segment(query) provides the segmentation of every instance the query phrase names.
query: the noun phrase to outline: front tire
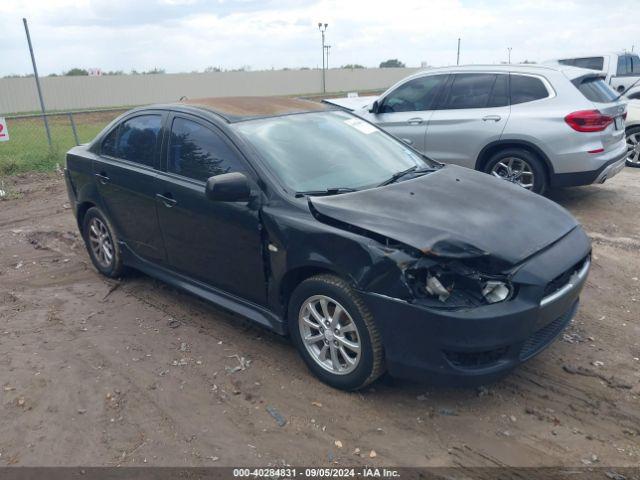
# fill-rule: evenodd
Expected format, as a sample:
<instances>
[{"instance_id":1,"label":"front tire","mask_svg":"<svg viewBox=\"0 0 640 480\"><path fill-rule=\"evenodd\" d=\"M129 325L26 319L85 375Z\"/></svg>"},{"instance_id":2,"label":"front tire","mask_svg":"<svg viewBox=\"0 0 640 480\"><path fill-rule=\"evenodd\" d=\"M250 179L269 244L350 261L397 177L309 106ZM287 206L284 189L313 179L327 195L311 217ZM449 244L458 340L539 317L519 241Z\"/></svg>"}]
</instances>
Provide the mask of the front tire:
<instances>
[{"instance_id":1,"label":"front tire","mask_svg":"<svg viewBox=\"0 0 640 480\"><path fill-rule=\"evenodd\" d=\"M117 236L108 218L96 207L92 207L86 213L83 220L82 232L86 247L92 262L98 271L107 277L114 278L120 277L124 271L121 252Z\"/></svg>"},{"instance_id":2,"label":"front tire","mask_svg":"<svg viewBox=\"0 0 640 480\"><path fill-rule=\"evenodd\" d=\"M384 373L384 357L381 337L371 314L361 299L345 281L336 276L323 274L312 277L304 281L296 288L291 297L288 311L289 329L293 342L310 370L322 381L335 388L352 391L360 389L373 382Z\"/></svg>"},{"instance_id":3,"label":"front tire","mask_svg":"<svg viewBox=\"0 0 640 480\"><path fill-rule=\"evenodd\" d=\"M635 126L629 128L626 132L626 138L627 144L630 149L626 161L626 165L630 167L636 168L640 168L640 126Z\"/></svg>"},{"instance_id":4,"label":"front tire","mask_svg":"<svg viewBox=\"0 0 640 480\"><path fill-rule=\"evenodd\" d=\"M547 182L546 169L543 163L537 156L529 151L521 148L507 148L498 152L491 157L486 164L484 170L484 172L511 182L539 194L543 194L547 186Z\"/></svg>"}]
</instances>

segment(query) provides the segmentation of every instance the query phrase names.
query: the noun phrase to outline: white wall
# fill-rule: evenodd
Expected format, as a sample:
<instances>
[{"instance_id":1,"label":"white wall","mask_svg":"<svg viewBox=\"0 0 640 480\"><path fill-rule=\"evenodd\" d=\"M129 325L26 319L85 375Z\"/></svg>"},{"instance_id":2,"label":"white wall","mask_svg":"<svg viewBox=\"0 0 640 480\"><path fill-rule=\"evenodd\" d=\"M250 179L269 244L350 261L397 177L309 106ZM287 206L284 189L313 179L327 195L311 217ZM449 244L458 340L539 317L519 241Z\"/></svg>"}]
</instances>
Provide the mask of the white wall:
<instances>
[{"instance_id":1,"label":"white wall","mask_svg":"<svg viewBox=\"0 0 640 480\"><path fill-rule=\"evenodd\" d=\"M259 96L305 94L316 94L321 92L321 70L280 70L274 71L139 75L106 76L96 77L83 76L75 77L47 77L40 79L47 110L68 110L137 105L177 101L183 96L191 98L230 96ZM391 69L332 69L327 72L326 91L333 92L382 89L419 70L414 68ZM34 78L9 78L0 80L0 113L40 111Z\"/></svg>"}]
</instances>

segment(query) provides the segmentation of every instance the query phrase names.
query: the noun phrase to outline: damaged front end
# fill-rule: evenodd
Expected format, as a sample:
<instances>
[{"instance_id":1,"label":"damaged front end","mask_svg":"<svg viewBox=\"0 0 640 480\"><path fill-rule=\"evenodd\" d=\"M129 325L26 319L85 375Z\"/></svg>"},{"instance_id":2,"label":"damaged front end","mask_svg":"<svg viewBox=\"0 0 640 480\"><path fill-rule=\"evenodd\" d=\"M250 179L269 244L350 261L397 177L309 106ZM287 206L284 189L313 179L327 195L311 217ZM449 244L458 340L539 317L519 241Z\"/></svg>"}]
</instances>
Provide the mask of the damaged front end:
<instances>
[{"instance_id":1,"label":"damaged front end","mask_svg":"<svg viewBox=\"0 0 640 480\"><path fill-rule=\"evenodd\" d=\"M430 307L435 308L457 309L472 308L507 301L515 296L516 290L508 275L497 273L487 273L478 269L478 264L487 263L474 261L437 257L428 255L421 258L402 272L406 284L411 290L413 298Z\"/></svg>"}]
</instances>

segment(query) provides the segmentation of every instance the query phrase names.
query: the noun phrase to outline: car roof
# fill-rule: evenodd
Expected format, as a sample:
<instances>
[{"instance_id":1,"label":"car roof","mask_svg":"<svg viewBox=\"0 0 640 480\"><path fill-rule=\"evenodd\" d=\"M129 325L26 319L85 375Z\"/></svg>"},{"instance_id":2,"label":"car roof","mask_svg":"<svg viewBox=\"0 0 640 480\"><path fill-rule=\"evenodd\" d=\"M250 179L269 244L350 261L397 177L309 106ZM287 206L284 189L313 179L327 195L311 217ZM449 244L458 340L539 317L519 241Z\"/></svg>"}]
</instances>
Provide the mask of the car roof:
<instances>
[{"instance_id":1,"label":"car roof","mask_svg":"<svg viewBox=\"0 0 640 480\"><path fill-rule=\"evenodd\" d=\"M243 96L241 97L218 97L191 99L184 99L170 106L191 107L212 112L221 117L228 122L232 123L250 119L278 116L301 113L330 110L334 108L324 104L300 98L277 96L271 97Z\"/></svg>"},{"instance_id":2,"label":"car roof","mask_svg":"<svg viewBox=\"0 0 640 480\"><path fill-rule=\"evenodd\" d=\"M559 64L481 64L473 65L468 65L441 67L423 70L412 75L412 78L427 74L444 73L477 72L507 72L527 74L536 74L544 76L547 72L559 72L563 73L570 79L576 78L585 74L585 69L576 67Z\"/></svg>"}]
</instances>

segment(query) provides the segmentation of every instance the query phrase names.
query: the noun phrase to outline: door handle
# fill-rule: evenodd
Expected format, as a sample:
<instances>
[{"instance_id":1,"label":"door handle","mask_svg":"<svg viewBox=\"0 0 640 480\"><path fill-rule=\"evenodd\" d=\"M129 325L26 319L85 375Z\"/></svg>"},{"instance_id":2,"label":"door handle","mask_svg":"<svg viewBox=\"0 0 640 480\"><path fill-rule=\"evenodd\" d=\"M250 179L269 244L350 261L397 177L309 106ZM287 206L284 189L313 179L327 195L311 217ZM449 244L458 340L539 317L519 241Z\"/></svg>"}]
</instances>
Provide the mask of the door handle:
<instances>
[{"instance_id":1,"label":"door handle","mask_svg":"<svg viewBox=\"0 0 640 480\"><path fill-rule=\"evenodd\" d=\"M482 118L483 121L493 121L498 122L501 120L501 116L497 115L489 115Z\"/></svg>"},{"instance_id":2,"label":"door handle","mask_svg":"<svg viewBox=\"0 0 640 480\"><path fill-rule=\"evenodd\" d=\"M419 117L415 117L408 120L407 123L410 125L418 125L423 123L423 119Z\"/></svg>"},{"instance_id":3,"label":"door handle","mask_svg":"<svg viewBox=\"0 0 640 480\"><path fill-rule=\"evenodd\" d=\"M106 174L105 172L99 172L101 173L96 173L95 175L98 179L100 183L104 185L108 183L110 180L110 179Z\"/></svg>"},{"instance_id":4,"label":"door handle","mask_svg":"<svg viewBox=\"0 0 640 480\"><path fill-rule=\"evenodd\" d=\"M156 197L160 199L167 208L171 208L177 204L177 200L176 200L172 197L170 193L165 193L164 195L162 194L156 194Z\"/></svg>"},{"instance_id":5,"label":"door handle","mask_svg":"<svg viewBox=\"0 0 640 480\"><path fill-rule=\"evenodd\" d=\"M413 143L413 140L412 140L408 138L401 138L401 142L402 141L407 144L410 145L414 144Z\"/></svg>"}]
</instances>

